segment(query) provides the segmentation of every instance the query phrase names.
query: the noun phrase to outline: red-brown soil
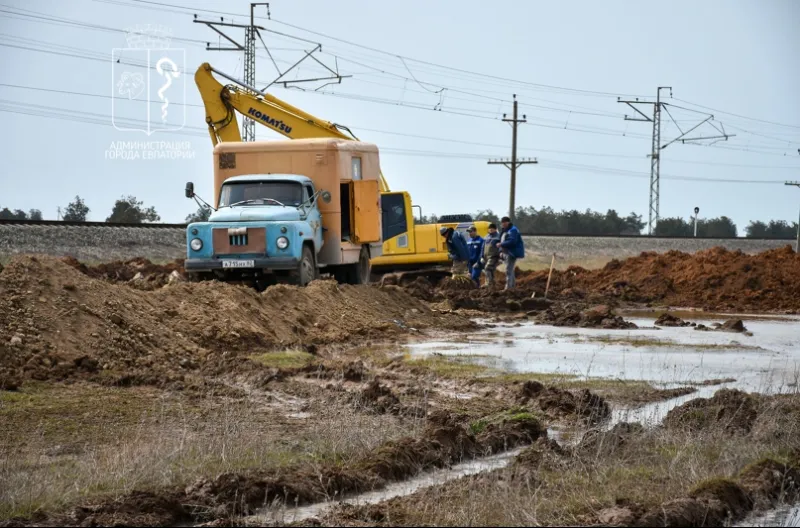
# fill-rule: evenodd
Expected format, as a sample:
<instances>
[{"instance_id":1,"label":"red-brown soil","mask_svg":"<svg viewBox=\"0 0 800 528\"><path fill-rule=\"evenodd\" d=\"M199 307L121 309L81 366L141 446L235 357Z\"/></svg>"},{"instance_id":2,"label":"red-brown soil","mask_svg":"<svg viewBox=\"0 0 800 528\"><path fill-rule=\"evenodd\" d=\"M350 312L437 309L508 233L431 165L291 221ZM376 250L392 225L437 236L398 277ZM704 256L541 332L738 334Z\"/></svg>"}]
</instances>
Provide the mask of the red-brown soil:
<instances>
[{"instance_id":1,"label":"red-brown soil","mask_svg":"<svg viewBox=\"0 0 800 528\"><path fill-rule=\"evenodd\" d=\"M571 267L563 271L554 271L551 283L551 292L555 298L593 299L597 301L608 299L630 302L701 308L709 310L738 310L795 312L800 311L800 256L789 246L752 255L719 247L691 254L673 251L661 254L649 252L622 261L612 260L603 269L589 271L579 267ZM518 285L523 289L544 292L548 272L529 272L518 279Z\"/></svg>"}]
</instances>

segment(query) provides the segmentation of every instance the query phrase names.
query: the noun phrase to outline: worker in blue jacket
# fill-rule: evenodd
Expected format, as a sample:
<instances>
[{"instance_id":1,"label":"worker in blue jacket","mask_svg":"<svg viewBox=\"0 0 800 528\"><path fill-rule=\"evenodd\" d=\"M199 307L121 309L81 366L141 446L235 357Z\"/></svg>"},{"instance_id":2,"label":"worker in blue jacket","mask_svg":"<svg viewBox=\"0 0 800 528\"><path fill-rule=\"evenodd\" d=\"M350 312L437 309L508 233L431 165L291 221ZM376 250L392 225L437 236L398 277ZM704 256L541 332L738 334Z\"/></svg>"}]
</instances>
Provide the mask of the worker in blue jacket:
<instances>
[{"instance_id":1,"label":"worker in blue jacket","mask_svg":"<svg viewBox=\"0 0 800 528\"><path fill-rule=\"evenodd\" d=\"M502 231L501 240L497 245L501 250L506 264L506 290L515 288L515 269L517 259L524 258L524 247L523 240L516 226L514 226L509 217L503 217L501 220Z\"/></svg>"},{"instance_id":2,"label":"worker in blue jacket","mask_svg":"<svg viewBox=\"0 0 800 528\"><path fill-rule=\"evenodd\" d=\"M453 261L452 276L463 275L467 273L467 265L469 258L469 253L465 239L462 233L455 230L451 227L444 226L440 228L440 233L445 239L449 254L449 258Z\"/></svg>"},{"instance_id":3,"label":"worker in blue jacket","mask_svg":"<svg viewBox=\"0 0 800 528\"><path fill-rule=\"evenodd\" d=\"M478 286L480 286L480 277L483 267L481 262L483 253L484 239L478 235L476 227L473 225L468 228L469 239L467 243L469 255L468 266L472 280L475 281Z\"/></svg>"}]
</instances>

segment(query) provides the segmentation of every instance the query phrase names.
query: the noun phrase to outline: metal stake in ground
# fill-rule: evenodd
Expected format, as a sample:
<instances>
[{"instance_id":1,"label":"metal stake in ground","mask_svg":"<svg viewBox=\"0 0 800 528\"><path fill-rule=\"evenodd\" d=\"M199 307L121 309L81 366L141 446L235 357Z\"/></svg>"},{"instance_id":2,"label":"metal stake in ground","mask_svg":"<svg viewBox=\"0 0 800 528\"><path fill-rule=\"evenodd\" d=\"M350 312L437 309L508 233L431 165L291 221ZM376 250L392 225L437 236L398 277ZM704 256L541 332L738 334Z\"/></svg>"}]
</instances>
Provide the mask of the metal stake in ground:
<instances>
[{"instance_id":1,"label":"metal stake in ground","mask_svg":"<svg viewBox=\"0 0 800 528\"><path fill-rule=\"evenodd\" d=\"M517 160L517 131L518 123L526 123L526 116L522 115L522 119L518 119L518 103L516 99L516 93L513 96L513 119L507 119L505 114L503 114L503 121L511 124L512 128L512 155L511 160L491 160L487 163L491 165L496 164L503 165L510 169L511 173L510 187L509 208L508 216L513 223L515 220L515 199L516 177L516 169L523 164L537 164L538 162L535 158L531 160L530 158L521 160Z\"/></svg>"},{"instance_id":2,"label":"metal stake in ground","mask_svg":"<svg viewBox=\"0 0 800 528\"><path fill-rule=\"evenodd\" d=\"M798 219L797 235L795 251L796 253L800 253L800 213ZM800 189L800 181L796 181L792 182L785 182L785 185L796 186ZM797 151L800 152L800 149Z\"/></svg>"},{"instance_id":3,"label":"metal stake in ground","mask_svg":"<svg viewBox=\"0 0 800 528\"><path fill-rule=\"evenodd\" d=\"M548 276L544 297L546 300L549 290L549 288L551 280L552 273L554 266L556 254L554 253L552 257L551 264Z\"/></svg>"}]
</instances>

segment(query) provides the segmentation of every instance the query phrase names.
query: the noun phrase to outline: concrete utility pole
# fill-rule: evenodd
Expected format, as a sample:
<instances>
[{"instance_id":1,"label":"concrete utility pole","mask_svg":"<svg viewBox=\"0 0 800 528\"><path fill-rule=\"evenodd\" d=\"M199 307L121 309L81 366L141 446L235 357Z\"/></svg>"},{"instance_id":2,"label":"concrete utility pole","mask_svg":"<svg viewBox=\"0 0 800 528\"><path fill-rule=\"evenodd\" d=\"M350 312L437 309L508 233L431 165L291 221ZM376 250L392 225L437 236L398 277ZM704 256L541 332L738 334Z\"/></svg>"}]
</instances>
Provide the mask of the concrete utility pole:
<instances>
[{"instance_id":1,"label":"concrete utility pole","mask_svg":"<svg viewBox=\"0 0 800 528\"><path fill-rule=\"evenodd\" d=\"M511 174L510 183L509 210L508 216L513 223L515 220L515 202L516 180L516 169L520 166L526 164L537 164L538 160L528 158L520 160L517 157L517 133L518 123L526 123L526 117L523 113L522 119L518 119L518 103L516 97L516 93L513 96L513 118L509 119L503 113L503 121L511 124L512 128L512 153L511 160L490 160L487 164L494 165L503 165L510 169Z\"/></svg>"},{"instance_id":2,"label":"concrete utility pole","mask_svg":"<svg viewBox=\"0 0 800 528\"><path fill-rule=\"evenodd\" d=\"M796 245L795 249L796 253L800 253L800 215L799 213L798 222ZM800 188L800 181L794 181L792 182L785 182L785 185L790 186L795 186Z\"/></svg>"},{"instance_id":3,"label":"concrete utility pole","mask_svg":"<svg viewBox=\"0 0 800 528\"><path fill-rule=\"evenodd\" d=\"M699 214L699 207L695 207L694 210L694 236L696 239L697 235L698 216Z\"/></svg>"},{"instance_id":4,"label":"concrete utility pole","mask_svg":"<svg viewBox=\"0 0 800 528\"><path fill-rule=\"evenodd\" d=\"M644 121L653 123L652 142L650 157L651 161L649 206L648 235L652 235L659 220L660 212L660 151L676 141L685 142L714 139L719 140L725 140L735 135L725 133L724 129L717 128L714 124L709 123L722 135L686 138L687 134L702 125L714 119L714 115L709 115L701 122L684 132L674 119L671 119L682 134L665 144L661 145L661 116L662 108L666 110L670 118L672 118L668 108L669 104L662 101L660 95L662 90L670 90L670 97L672 97L672 87L658 87L656 101L641 101L637 98L633 100L623 100L619 98L617 102L627 104L638 114L638 118L625 115L625 121ZM653 118L647 115L633 105L646 104L653 105Z\"/></svg>"}]
</instances>

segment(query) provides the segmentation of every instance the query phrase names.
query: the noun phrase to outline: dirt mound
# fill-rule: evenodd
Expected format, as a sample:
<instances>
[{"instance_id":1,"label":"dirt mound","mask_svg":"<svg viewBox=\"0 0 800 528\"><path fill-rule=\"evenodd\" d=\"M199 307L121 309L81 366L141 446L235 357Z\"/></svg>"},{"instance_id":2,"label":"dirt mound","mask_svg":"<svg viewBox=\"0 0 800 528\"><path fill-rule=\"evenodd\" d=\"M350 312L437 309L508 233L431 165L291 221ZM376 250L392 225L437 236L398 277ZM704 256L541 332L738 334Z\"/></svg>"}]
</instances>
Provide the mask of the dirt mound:
<instances>
[{"instance_id":1,"label":"dirt mound","mask_svg":"<svg viewBox=\"0 0 800 528\"><path fill-rule=\"evenodd\" d=\"M437 289L445 292L452 291L458 291L473 290L478 288L477 284L469 278L463 275L459 275L454 277L446 277L437 284Z\"/></svg>"},{"instance_id":2,"label":"dirt mound","mask_svg":"<svg viewBox=\"0 0 800 528\"><path fill-rule=\"evenodd\" d=\"M491 312L538 312L548 307L553 303L543 298L531 298L530 294L522 290L500 290L485 288L474 288L455 290L447 290L437 289L433 301L446 301L452 309L464 309Z\"/></svg>"},{"instance_id":3,"label":"dirt mound","mask_svg":"<svg viewBox=\"0 0 800 528\"><path fill-rule=\"evenodd\" d=\"M636 422L632 423L624 422L616 423L613 428L607 431L602 431L594 429L587 432L581 440L577 450L591 453L610 452L624 446L629 443L631 439L644 434L646 430L640 423Z\"/></svg>"},{"instance_id":4,"label":"dirt mound","mask_svg":"<svg viewBox=\"0 0 800 528\"><path fill-rule=\"evenodd\" d=\"M185 280L184 260L180 259L164 264L156 264L144 258L136 258L123 261L114 261L93 266L88 266L71 257L65 257L61 260L90 277L115 282L124 282L137 289L152 290L180 280Z\"/></svg>"},{"instance_id":5,"label":"dirt mound","mask_svg":"<svg viewBox=\"0 0 800 528\"><path fill-rule=\"evenodd\" d=\"M567 305L555 306L539 314L535 319L536 323L560 326L613 329L634 329L638 328L636 324L626 321L621 316L615 315L609 306L601 305L582 310L576 305Z\"/></svg>"},{"instance_id":6,"label":"dirt mound","mask_svg":"<svg viewBox=\"0 0 800 528\"><path fill-rule=\"evenodd\" d=\"M750 432L759 414L760 397L756 395L751 395L735 389L721 389L710 398L701 398L695 399L669 411L663 422L664 426L671 429L683 429L693 431L716 429L721 429L731 433L746 433Z\"/></svg>"},{"instance_id":7,"label":"dirt mound","mask_svg":"<svg viewBox=\"0 0 800 528\"><path fill-rule=\"evenodd\" d=\"M556 418L573 417L577 416L590 423L599 422L610 415L610 406L603 398L586 389L579 392L573 392L553 387L546 387L540 382L533 380L529 380L522 383L517 400L519 404L524 405L533 402L545 413Z\"/></svg>"},{"instance_id":8,"label":"dirt mound","mask_svg":"<svg viewBox=\"0 0 800 528\"><path fill-rule=\"evenodd\" d=\"M0 273L0 385L12 386L25 379L63 379L76 376L96 378L107 383L128 383L136 379L167 384L180 384L195 371L214 374L237 369L249 370L258 367L243 358L281 348L320 345L357 339L393 339L417 329L434 327L467 328L475 324L457 316L432 312L427 305L396 287L341 286L332 281L316 281L305 288L282 285L271 287L261 294L249 288L214 282L173 284L153 291L142 291L90 277L69 264L52 257L17 256Z\"/></svg>"},{"instance_id":9,"label":"dirt mound","mask_svg":"<svg viewBox=\"0 0 800 528\"><path fill-rule=\"evenodd\" d=\"M744 325L742 320L736 319L731 319L721 323L713 323L710 327L703 324L696 325L695 330L702 331L714 331L738 333L745 333L749 335L753 335L747 332L747 328Z\"/></svg>"},{"instance_id":10,"label":"dirt mound","mask_svg":"<svg viewBox=\"0 0 800 528\"><path fill-rule=\"evenodd\" d=\"M566 451L554 440L550 438L540 438L535 442L522 450L514 460L511 467L512 471L512 479L522 479L528 483L536 481L537 473L542 470L557 471L565 468L571 463L571 459Z\"/></svg>"},{"instance_id":11,"label":"dirt mound","mask_svg":"<svg viewBox=\"0 0 800 528\"><path fill-rule=\"evenodd\" d=\"M370 408L379 413L399 413L402 409L399 399L388 387L380 383L378 378L371 380L367 385L357 396L357 402Z\"/></svg>"},{"instance_id":12,"label":"dirt mound","mask_svg":"<svg viewBox=\"0 0 800 528\"><path fill-rule=\"evenodd\" d=\"M424 277L417 277L414 281L405 286L406 291L413 296L426 301L433 301L435 292L433 286L429 280Z\"/></svg>"},{"instance_id":13,"label":"dirt mound","mask_svg":"<svg viewBox=\"0 0 800 528\"><path fill-rule=\"evenodd\" d=\"M774 507L782 500L790 502L798 497L798 486L799 468L794 464L785 464L770 459L766 459L746 468L737 479L716 478L698 484L684 497L668 501L648 511L637 505L618 506L600 511L596 516L596 520L599 524L613 526L728 526L741 519L754 510L766 510Z\"/></svg>"},{"instance_id":14,"label":"dirt mound","mask_svg":"<svg viewBox=\"0 0 800 528\"><path fill-rule=\"evenodd\" d=\"M788 246L753 255L718 247L691 254L673 251L661 254L649 251L623 261L612 260L602 269L589 271L578 267L571 267L564 271L554 271L550 289L555 293L567 290L589 292L591 296L641 303L656 303L677 306L697 307L712 310L785 311L800 312L800 256ZM541 286L547 275L546 271L525 274L517 280L519 287L529 289Z\"/></svg>"},{"instance_id":15,"label":"dirt mound","mask_svg":"<svg viewBox=\"0 0 800 528\"><path fill-rule=\"evenodd\" d=\"M767 508L773 506L779 501L787 497L796 497L800 492L800 467L773 459L767 458L745 468L739 475L738 479L741 484L755 501L759 502L762 507Z\"/></svg>"},{"instance_id":16,"label":"dirt mound","mask_svg":"<svg viewBox=\"0 0 800 528\"><path fill-rule=\"evenodd\" d=\"M800 436L800 397L794 395L778 395L768 398L762 399L762 404L759 410L759 414L752 427L752 434L757 440L774 441L790 441Z\"/></svg>"},{"instance_id":17,"label":"dirt mound","mask_svg":"<svg viewBox=\"0 0 800 528\"><path fill-rule=\"evenodd\" d=\"M547 387L537 395L537 403L540 409L549 415L558 418L579 416L589 423L596 423L608 417L611 413L609 404L601 397L586 389L580 391L576 393L552 387Z\"/></svg>"},{"instance_id":18,"label":"dirt mound","mask_svg":"<svg viewBox=\"0 0 800 528\"><path fill-rule=\"evenodd\" d=\"M682 319L666 312L659 316L654 323L655 326L670 327L679 327L696 326L696 324L691 322L685 321Z\"/></svg>"}]
</instances>

